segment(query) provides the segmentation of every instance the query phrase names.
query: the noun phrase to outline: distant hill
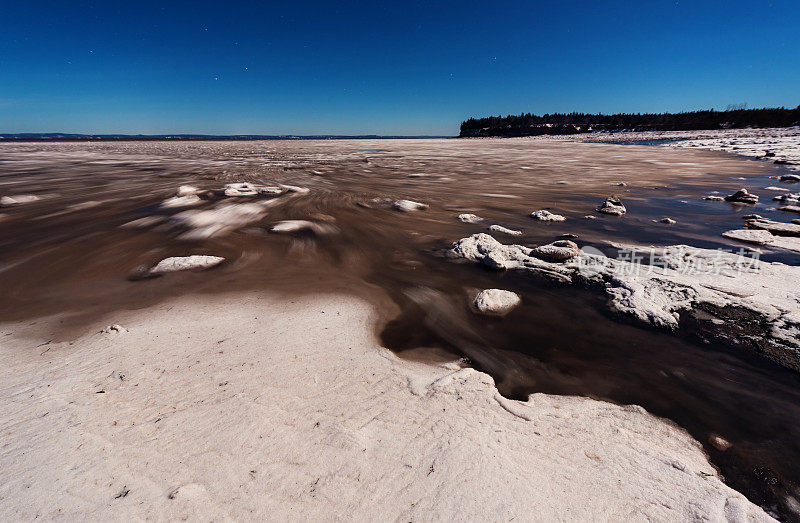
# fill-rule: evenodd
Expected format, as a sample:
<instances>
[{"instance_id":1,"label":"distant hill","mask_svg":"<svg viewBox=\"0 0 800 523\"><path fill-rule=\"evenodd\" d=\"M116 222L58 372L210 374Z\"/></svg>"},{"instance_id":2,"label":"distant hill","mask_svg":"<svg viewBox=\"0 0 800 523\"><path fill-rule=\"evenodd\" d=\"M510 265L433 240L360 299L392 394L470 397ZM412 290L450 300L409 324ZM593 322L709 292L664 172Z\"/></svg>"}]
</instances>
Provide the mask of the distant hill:
<instances>
[{"instance_id":1,"label":"distant hill","mask_svg":"<svg viewBox=\"0 0 800 523\"><path fill-rule=\"evenodd\" d=\"M722 111L709 110L688 112L651 114L645 113L598 114L572 113L567 114L557 113L539 116L529 113L514 115L479 118L471 118L461 123L459 137L503 137L576 134L597 131L657 131L702 130L753 127L788 127L800 125L800 106L794 109L778 108L747 109L739 108Z\"/></svg>"},{"instance_id":2,"label":"distant hill","mask_svg":"<svg viewBox=\"0 0 800 523\"><path fill-rule=\"evenodd\" d=\"M139 135L117 134L82 134L60 133L0 133L0 142L9 141L29 142L34 141L199 141L206 140L223 141L246 140L302 140L317 139L398 139L445 138L445 136L397 136L363 135L348 136L344 135L310 135L306 136L284 135L214 135L192 134Z\"/></svg>"}]
</instances>

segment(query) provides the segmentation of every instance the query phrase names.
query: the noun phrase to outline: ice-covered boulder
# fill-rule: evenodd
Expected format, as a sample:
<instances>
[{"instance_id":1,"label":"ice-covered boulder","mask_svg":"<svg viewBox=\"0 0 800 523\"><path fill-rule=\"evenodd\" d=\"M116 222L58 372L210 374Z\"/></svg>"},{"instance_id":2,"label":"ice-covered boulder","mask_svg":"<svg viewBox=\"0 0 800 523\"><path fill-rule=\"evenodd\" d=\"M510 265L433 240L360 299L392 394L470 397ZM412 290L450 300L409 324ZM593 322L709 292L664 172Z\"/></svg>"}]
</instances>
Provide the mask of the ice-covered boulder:
<instances>
[{"instance_id":1,"label":"ice-covered boulder","mask_svg":"<svg viewBox=\"0 0 800 523\"><path fill-rule=\"evenodd\" d=\"M758 203L758 196L754 194L750 193L744 187L734 193L725 197L724 200L731 203L754 204Z\"/></svg>"},{"instance_id":2,"label":"ice-covered boulder","mask_svg":"<svg viewBox=\"0 0 800 523\"><path fill-rule=\"evenodd\" d=\"M494 225L490 225L488 229L494 232L497 232L514 236L520 236L523 234L522 231L510 229L496 224L492 224Z\"/></svg>"},{"instance_id":3,"label":"ice-covered boulder","mask_svg":"<svg viewBox=\"0 0 800 523\"><path fill-rule=\"evenodd\" d=\"M226 184L224 191L225 196L232 197L250 197L262 195L279 195L283 193L283 191L280 187L259 185L246 182L239 183Z\"/></svg>"},{"instance_id":4,"label":"ice-covered boulder","mask_svg":"<svg viewBox=\"0 0 800 523\"><path fill-rule=\"evenodd\" d=\"M540 259L551 262L564 262L573 258L581 254L581 251L577 244L569 240L558 240L549 244L536 247L532 249L531 254Z\"/></svg>"},{"instance_id":5,"label":"ice-covered boulder","mask_svg":"<svg viewBox=\"0 0 800 523\"><path fill-rule=\"evenodd\" d=\"M530 217L538 221L553 221L558 222L565 221L565 217L561 215L555 214L547 210L540 210L531 212Z\"/></svg>"},{"instance_id":6,"label":"ice-covered boulder","mask_svg":"<svg viewBox=\"0 0 800 523\"><path fill-rule=\"evenodd\" d=\"M510 291L498 289L487 289L480 292L474 299L473 304L476 310L483 314L497 316L503 316L509 313L513 309L520 304L521 300L519 296L515 293Z\"/></svg>"},{"instance_id":7,"label":"ice-covered boulder","mask_svg":"<svg viewBox=\"0 0 800 523\"><path fill-rule=\"evenodd\" d=\"M482 222L484 219L474 214L467 213L463 213L458 215L458 220L465 223L469 223L473 224Z\"/></svg>"},{"instance_id":8,"label":"ice-covered boulder","mask_svg":"<svg viewBox=\"0 0 800 523\"><path fill-rule=\"evenodd\" d=\"M311 191L309 188L291 185L282 184L278 187L287 192L298 194L307 194Z\"/></svg>"},{"instance_id":9,"label":"ice-covered boulder","mask_svg":"<svg viewBox=\"0 0 800 523\"><path fill-rule=\"evenodd\" d=\"M118 324L113 324L103 328L100 332L103 334L114 336L120 334L128 332L129 330Z\"/></svg>"},{"instance_id":10,"label":"ice-covered boulder","mask_svg":"<svg viewBox=\"0 0 800 523\"><path fill-rule=\"evenodd\" d=\"M774 201L791 204L796 203L800 200L800 193L788 193L777 196L773 197Z\"/></svg>"},{"instance_id":11,"label":"ice-covered boulder","mask_svg":"<svg viewBox=\"0 0 800 523\"><path fill-rule=\"evenodd\" d=\"M614 216L621 216L627 213L626 207L623 204L619 198L612 196L607 198L601 205L596 208L597 211L606 214Z\"/></svg>"},{"instance_id":12,"label":"ice-covered boulder","mask_svg":"<svg viewBox=\"0 0 800 523\"><path fill-rule=\"evenodd\" d=\"M406 212L410 212L427 209L429 206L426 204L410 200L399 200L394 202L394 208L399 211Z\"/></svg>"}]
</instances>

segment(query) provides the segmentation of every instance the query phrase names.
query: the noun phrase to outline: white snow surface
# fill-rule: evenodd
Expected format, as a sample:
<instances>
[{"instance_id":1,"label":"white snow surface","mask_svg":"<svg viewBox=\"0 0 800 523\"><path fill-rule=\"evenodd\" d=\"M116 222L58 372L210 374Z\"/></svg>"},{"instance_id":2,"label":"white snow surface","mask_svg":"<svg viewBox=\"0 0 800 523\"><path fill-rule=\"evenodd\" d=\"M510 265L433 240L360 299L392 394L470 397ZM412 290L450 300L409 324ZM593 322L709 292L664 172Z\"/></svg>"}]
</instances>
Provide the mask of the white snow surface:
<instances>
[{"instance_id":1,"label":"white snow surface","mask_svg":"<svg viewBox=\"0 0 800 523\"><path fill-rule=\"evenodd\" d=\"M435 364L408 361L380 347L375 337L375 313L369 304L349 296L277 296L249 293L224 296L191 296L101 319L93 333L54 344L45 355L29 349L46 339L39 325L5 324L0 353L6 371L0 374L0 389L5 399L0 415L0 469L9 480L1 485L0 520L131 520L478 521L770 521L768 514L722 482L698 443L682 429L635 406L616 405L587 398L533 394L526 402L502 398L490 376L448 361ZM96 331L113 321L130 328L124 336L106 336Z\"/></svg>"}]
</instances>

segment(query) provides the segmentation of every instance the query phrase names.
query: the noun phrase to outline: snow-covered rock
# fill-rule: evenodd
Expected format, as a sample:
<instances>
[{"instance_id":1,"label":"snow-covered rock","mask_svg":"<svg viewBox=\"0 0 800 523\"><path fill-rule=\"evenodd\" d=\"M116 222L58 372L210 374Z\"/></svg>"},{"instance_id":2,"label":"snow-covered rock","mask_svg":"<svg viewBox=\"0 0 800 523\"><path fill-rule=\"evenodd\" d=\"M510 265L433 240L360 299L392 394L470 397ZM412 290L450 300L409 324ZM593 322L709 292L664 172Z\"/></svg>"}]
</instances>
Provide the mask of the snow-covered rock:
<instances>
[{"instance_id":1,"label":"snow-covered rock","mask_svg":"<svg viewBox=\"0 0 800 523\"><path fill-rule=\"evenodd\" d=\"M488 227L489 230L496 232L510 235L515 236L520 236L523 234L522 231L510 229L497 224L493 224Z\"/></svg>"},{"instance_id":2,"label":"snow-covered rock","mask_svg":"<svg viewBox=\"0 0 800 523\"><path fill-rule=\"evenodd\" d=\"M226 184L224 191L225 196L232 197L249 197L261 195L280 195L284 191L279 187L258 185L247 182L242 182L240 183L236 183Z\"/></svg>"},{"instance_id":3,"label":"snow-covered rock","mask_svg":"<svg viewBox=\"0 0 800 523\"><path fill-rule=\"evenodd\" d=\"M115 335L122 334L128 332L127 329L118 324L113 324L104 328L100 331L102 334L111 335Z\"/></svg>"},{"instance_id":4,"label":"snow-covered rock","mask_svg":"<svg viewBox=\"0 0 800 523\"><path fill-rule=\"evenodd\" d=\"M510 291L498 289L487 289L480 292L474 299L473 304L476 310L483 314L497 316L503 316L507 314L518 305L521 301L520 297L515 293Z\"/></svg>"},{"instance_id":5,"label":"snow-covered rock","mask_svg":"<svg viewBox=\"0 0 800 523\"><path fill-rule=\"evenodd\" d=\"M225 258L216 256L204 255L192 255L183 257L170 257L162 260L149 271L149 275L159 275L181 271L203 269L207 269L216 266L225 261Z\"/></svg>"},{"instance_id":6,"label":"snow-covered rock","mask_svg":"<svg viewBox=\"0 0 800 523\"><path fill-rule=\"evenodd\" d=\"M773 200L785 203L797 203L800 199L800 193L788 193L777 196L773 197Z\"/></svg>"},{"instance_id":7,"label":"snow-covered rock","mask_svg":"<svg viewBox=\"0 0 800 523\"><path fill-rule=\"evenodd\" d=\"M676 330L682 320L693 322L698 333L726 344L757 352L789 368L800 370L800 267L761 261L755 258L727 252L681 245L665 247L633 247L620 252L632 254L613 259L594 252L585 252L563 263L548 262L535 256L532 249L521 245L504 245L489 235L480 233L453 243L451 255L468 259L496 269L517 269L565 283L583 283L603 289L613 310L659 328ZM638 251L640 258L633 256Z\"/></svg>"},{"instance_id":8,"label":"snow-covered rock","mask_svg":"<svg viewBox=\"0 0 800 523\"><path fill-rule=\"evenodd\" d=\"M532 255L540 259L551 262L564 262L573 258L581 254L581 251L577 244L569 240L558 240L549 244L536 247L531 250Z\"/></svg>"},{"instance_id":9,"label":"snow-covered rock","mask_svg":"<svg viewBox=\"0 0 800 523\"><path fill-rule=\"evenodd\" d=\"M776 222L776 221L760 218L752 220L748 220L747 223L748 228L765 230L775 235L784 236L791 236L800 237L800 225L793 223Z\"/></svg>"},{"instance_id":10,"label":"snow-covered rock","mask_svg":"<svg viewBox=\"0 0 800 523\"><path fill-rule=\"evenodd\" d=\"M565 217L561 215L555 214L547 210L540 210L531 212L530 217L538 221L553 221L558 222L565 221Z\"/></svg>"},{"instance_id":11,"label":"snow-covered rock","mask_svg":"<svg viewBox=\"0 0 800 523\"><path fill-rule=\"evenodd\" d=\"M703 198L704 200L713 201L724 201L725 199L723 197L715 195L708 195Z\"/></svg>"},{"instance_id":12,"label":"snow-covered rock","mask_svg":"<svg viewBox=\"0 0 800 523\"><path fill-rule=\"evenodd\" d=\"M484 219L474 214L467 213L463 213L458 215L458 220L465 223L469 223L473 224L482 222Z\"/></svg>"},{"instance_id":13,"label":"snow-covered rock","mask_svg":"<svg viewBox=\"0 0 800 523\"><path fill-rule=\"evenodd\" d=\"M280 188L285 191L297 194L307 194L311 191L309 188L291 185L280 184Z\"/></svg>"},{"instance_id":14,"label":"snow-covered rock","mask_svg":"<svg viewBox=\"0 0 800 523\"><path fill-rule=\"evenodd\" d=\"M735 230L731 230L721 233L724 237L758 245L767 245L772 242L774 236L769 231L760 229L739 229Z\"/></svg>"},{"instance_id":15,"label":"snow-covered rock","mask_svg":"<svg viewBox=\"0 0 800 523\"><path fill-rule=\"evenodd\" d=\"M727 231L721 234L725 237L748 243L788 250L796 252L800 252L800 237L774 235L770 231L762 229L742 229Z\"/></svg>"},{"instance_id":16,"label":"snow-covered rock","mask_svg":"<svg viewBox=\"0 0 800 523\"><path fill-rule=\"evenodd\" d=\"M612 196L607 198L601 205L595 209L599 212L615 216L621 216L627 213L625 206L622 203L620 199Z\"/></svg>"},{"instance_id":17,"label":"snow-covered rock","mask_svg":"<svg viewBox=\"0 0 800 523\"><path fill-rule=\"evenodd\" d=\"M677 223L676 220L672 219L668 217L664 217L666 218L660 219L661 223L668 224L673 224Z\"/></svg>"},{"instance_id":18,"label":"snow-covered rock","mask_svg":"<svg viewBox=\"0 0 800 523\"><path fill-rule=\"evenodd\" d=\"M410 212L427 209L429 206L426 204L409 200L399 200L394 202L394 209L404 212Z\"/></svg>"},{"instance_id":19,"label":"snow-covered rock","mask_svg":"<svg viewBox=\"0 0 800 523\"><path fill-rule=\"evenodd\" d=\"M725 197L725 201L733 203L754 204L758 203L758 196L754 194L750 193L744 188L743 188L730 195Z\"/></svg>"}]
</instances>

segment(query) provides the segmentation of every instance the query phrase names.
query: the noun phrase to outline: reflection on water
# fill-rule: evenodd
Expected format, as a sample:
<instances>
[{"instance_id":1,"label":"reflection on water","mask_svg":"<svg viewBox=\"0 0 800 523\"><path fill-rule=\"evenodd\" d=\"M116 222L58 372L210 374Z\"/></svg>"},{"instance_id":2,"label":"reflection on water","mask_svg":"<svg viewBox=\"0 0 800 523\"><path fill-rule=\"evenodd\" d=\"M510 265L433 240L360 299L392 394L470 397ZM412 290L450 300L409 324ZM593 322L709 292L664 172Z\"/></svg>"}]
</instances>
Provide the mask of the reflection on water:
<instances>
[{"instance_id":1,"label":"reflection on water","mask_svg":"<svg viewBox=\"0 0 800 523\"><path fill-rule=\"evenodd\" d=\"M0 209L0 318L12 320L70 311L59 337L74 334L113 309L142 307L178 293L267 288L289 293L337 289L369 295L382 310L399 312L380 327L383 343L398 352L419 347L445 347L493 375L504 395L523 398L531 392L583 395L640 405L683 426L703 444L729 484L762 505L792 519L786 496L798 497L800 447L800 396L796 374L754 357L698 341L688 325L677 336L630 324L606 311L602 297L586 289L565 288L518 273L499 273L445 259L438 254L453 241L496 224L523 231L523 236L495 235L500 241L538 246L568 233L578 235L577 243L603 247L607 241L653 244L685 243L708 248L739 248L745 246L719 236L722 231L742 227L741 215L753 212L781 221L789 221L771 208L772 166L711 153L638 146L513 139L505 140L393 140L148 143L0 144L0 196L34 194L40 200ZM202 200L188 208L161 206L185 183L209 191L239 181L307 187L311 192L254 198L226 198L220 193L201 193ZM156 279L129 281L129 275L166 257L207 253L226 257L227 263L209 272L177 274ZM521 294L523 304L504 319L478 317L468 309L469 297L488 287L510 288ZM763 203L745 208L701 199L713 190L728 194L743 186L760 195ZM625 217L584 218L611 193L620 196L629 210ZM305 220L325 226L285 235L268 232L280 220ZM529 219L529 212L545 208L568 217L564 223L543 223ZM390 205L399 198L428 203L428 210L404 213ZM796 254L764 250L762 258L797 264ZM723 453L707 442L716 433L734 444ZM457 214L474 213L486 220L476 224L461 223ZM678 220L673 226L659 223L664 216Z\"/></svg>"}]
</instances>

